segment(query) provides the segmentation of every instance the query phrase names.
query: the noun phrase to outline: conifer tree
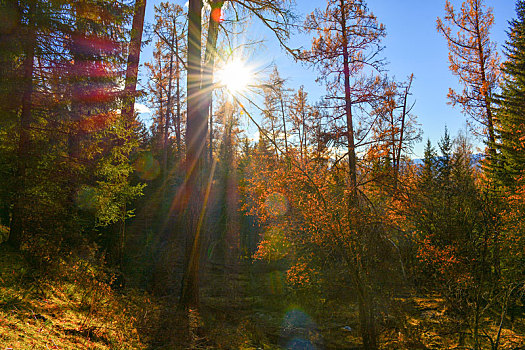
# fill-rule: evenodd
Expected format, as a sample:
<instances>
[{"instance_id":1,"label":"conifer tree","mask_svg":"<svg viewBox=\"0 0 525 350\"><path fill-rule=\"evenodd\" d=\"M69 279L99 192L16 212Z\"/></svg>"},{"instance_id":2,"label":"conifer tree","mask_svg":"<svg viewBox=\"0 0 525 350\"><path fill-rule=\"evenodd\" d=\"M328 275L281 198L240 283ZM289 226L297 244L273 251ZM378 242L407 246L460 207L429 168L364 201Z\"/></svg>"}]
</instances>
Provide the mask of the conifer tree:
<instances>
[{"instance_id":1,"label":"conifer tree","mask_svg":"<svg viewBox=\"0 0 525 350\"><path fill-rule=\"evenodd\" d=\"M348 149L350 194L355 198L358 192L357 185L356 126L357 122L356 107L370 101L377 80L364 78L363 74L374 74L383 67L383 62L378 55L382 49L380 42L386 34L386 29L369 9L364 0L345 1L341 0L328 0L325 11L317 11L308 16L305 25L308 30L317 32L318 37L313 40L311 50L303 52L302 58L317 66L321 73L319 80L326 82L328 92L331 99L343 101L336 104L338 117L332 123L345 125L344 135Z\"/></svg>"},{"instance_id":2,"label":"conifer tree","mask_svg":"<svg viewBox=\"0 0 525 350\"><path fill-rule=\"evenodd\" d=\"M495 127L495 120L492 101L499 77L499 57L495 47L495 43L490 40L490 30L494 22L494 16L491 8L486 8L483 0L465 0L458 12L451 3L447 0L445 7L446 14L444 20L437 18L437 30L442 33L447 40L449 51L450 70L456 75L464 90L459 93L452 89L449 89L448 97L452 105L458 105L462 107L464 113L482 126L482 134L486 136L486 140L491 157L495 157L495 144L496 140Z\"/></svg>"},{"instance_id":3,"label":"conifer tree","mask_svg":"<svg viewBox=\"0 0 525 350\"><path fill-rule=\"evenodd\" d=\"M501 94L497 100L498 105L497 116L499 124L498 131L501 143L497 146L501 152L502 166L494 169L498 178L506 185L514 186L517 179L525 174L525 52L525 1L519 0L516 6L517 18L510 22L509 37L506 46L507 61L503 65L503 81Z\"/></svg>"},{"instance_id":4,"label":"conifer tree","mask_svg":"<svg viewBox=\"0 0 525 350\"><path fill-rule=\"evenodd\" d=\"M365 350L373 350L378 348L376 322L376 312L371 278L365 262L367 258L361 255L358 251L367 250L365 236L369 233L367 223L358 220L364 216L356 212L368 209L359 207L358 170L356 145L364 140L356 138L358 122L357 108L371 102L380 81L376 74L383 68L383 62L379 56L382 49L381 40L386 34L385 28L370 10L364 0L328 0L325 11L316 11L307 17L305 25L307 29L316 33L317 37L313 39L311 50L302 52L302 58L315 65L321 73L319 80L326 83L328 93L334 107L334 116L330 122L336 142L346 147L348 160L344 194L347 211L342 214L356 230L356 237L352 237L352 244L347 253L347 260L361 260L362 264L352 264L353 286L358 292L358 299L361 334Z\"/></svg>"}]
</instances>

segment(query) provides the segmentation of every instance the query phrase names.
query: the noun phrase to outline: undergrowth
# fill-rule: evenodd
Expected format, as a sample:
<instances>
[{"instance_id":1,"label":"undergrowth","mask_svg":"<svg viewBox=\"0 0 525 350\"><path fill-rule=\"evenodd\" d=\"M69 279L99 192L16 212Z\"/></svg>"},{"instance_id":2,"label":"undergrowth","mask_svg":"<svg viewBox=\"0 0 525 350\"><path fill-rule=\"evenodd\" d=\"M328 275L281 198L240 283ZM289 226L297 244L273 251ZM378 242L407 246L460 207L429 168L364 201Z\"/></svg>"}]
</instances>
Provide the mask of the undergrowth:
<instances>
[{"instance_id":1,"label":"undergrowth","mask_svg":"<svg viewBox=\"0 0 525 350\"><path fill-rule=\"evenodd\" d=\"M146 295L136 292L125 293L115 292L111 287L116 278L110 273L85 260L71 257L45 269L33 267L21 254L12 250L7 245L0 245L0 342L2 349L142 349L146 347L138 329L145 320L141 316L151 302Z\"/></svg>"}]
</instances>

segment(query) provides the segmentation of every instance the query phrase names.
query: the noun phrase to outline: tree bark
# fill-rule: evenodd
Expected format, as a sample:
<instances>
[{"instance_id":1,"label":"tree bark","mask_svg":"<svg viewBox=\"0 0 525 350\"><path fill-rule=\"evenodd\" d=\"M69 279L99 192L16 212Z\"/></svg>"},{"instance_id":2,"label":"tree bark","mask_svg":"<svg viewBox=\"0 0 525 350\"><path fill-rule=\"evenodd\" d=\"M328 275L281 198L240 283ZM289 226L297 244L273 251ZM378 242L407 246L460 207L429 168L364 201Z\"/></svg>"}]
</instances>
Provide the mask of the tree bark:
<instances>
[{"instance_id":1,"label":"tree bark","mask_svg":"<svg viewBox=\"0 0 525 350\"><path fill-rule=\"evenodd\" d=\"M129 47L124 93L124 98L122 112L123 119L129 122L134 122L134 108L136 91L136 87L138 79L138 71L140 60L140 55L145 12L146 4L146 0L136 0L135 5Z\"/></svg>"},{"instance_id":2,"label":"tree bark","mask_svg":"<svg viewBox=\"0 0 525 350\"><path fill-rule=\"evenodd\" d=\"M347 126L348 156L349 158L349 186L348 215L352 217L352 206L357 205L357 170L353 124L350 76L350 67L347 36L349 35L346 22L345 1L340 0L341 18L341 26L343 41L342 45L343 53L343 67L345 95L345 111ZM375 326L375 321L372 297L366 290L366 285L357 275L356 280L356 287L358 290L358 302L361 332L363 344L365 350L374 350L378 349L377 342L377 336Z\"/></svg>"},{"instance_id":3,"label":"tree bark","mask_svg":"<svg viewBox=\"0 0 525 350\"><path fill-rule=\"evenodd\" d=\"M169 128L171 119L172 105L172 96L173 74L173 62L174 64L173 50L172 52L174 46L176 33L176 21L174 18L173 22L173 26L171 35L170 56L168 76L168 85L167 98L165 118L164 128L163 145L163 156L162 160L163 182L166 183L167 178L168 148Z\"/></svg>"},{"instance_id":4,"label":"tree bark","mask_svg":"<svg viewBox=\"0 0 525 350\"><path fill-rule=\"evenodd\" d=\"M283 96L281 91L279 96L280 100L281 109L283 124L283 128L285 145L285 149L286 157L288 157L288 142L287 138L286 121L284 106Z\"/></svg>"},{"instance_id":5,"label":"tree bark","mask_svg":"<svg viewBox=\"0 0 525 350\"><path fill-rule=\"evenodd\" d=\"M213 85L214 68L216 55L216 48L219 30L220 14L224 1L222 0L210 1L211 10L208 29L206 46L205 59L203 70L201 90L203 95L203 109L207 116L206 116L210 123L209 152L209 159L211 165L212 153L212 129L211 131L212 123L212 107Z\"/></svg>"},{"instance_id":6,"label":"tree bark","mask_svg":"<svg viewBox=\"0 0 525 350\"><path fill-rule=\"evenodd\" d=\"M353 125L350 79L350 75L349 58L346 21L345 5L344 0L340 0L341 14L341 21L343 41L343 67L344 75L345 97L345 111L347 126L347 136L348 146L349 166L350 180L349 185L350 195L354 201L357 195L356 155L355 152L355 145Z\"/></svg>"},{"instance_id":7,"label":"tree bark","mask_svg":"<svg viewBox=\"0 0 525 350\"><path fill-rule=\"evenodd\" d=\"M210 101L209 112L209 164L212 164L213 160L213 96Z\"/></svg>"},{"instance_id":8,"label":"tree bark","mask_svg":"<svg viewBox=\"0 0 525 350\"><path fill-rule=\"evenodd\" d=\"M199 211L203 201L202 181L203 157L206 140L207 119L202 107L202 95L200 95L201 69L201 42L202 26L201 22L202 0L189 0L188 16L189 20L188 24L187 83L187 102L186 161L187 181L184 189L187 206L186 212L187 216L187 238L184 275L183 276L179 307L184 309L199 306L199 290L198 281L201 245L199 221Z\"/></svg>"},{"instance_id":9,"label":"tree bark","mask_svg":"<svg viewBox=\"0 0 525 350\"><path fill-rule=\"evenodd\" d=\"M176 137L177 152L177 156L181 157L179 156L182 154L181 149L181 103L180 80L180 66L181 62L179 62L179 39L178 34L175 39L175 51L177 59L176 70L176 93L177 97L175 129Z\"/></svg>"}]
</instances>

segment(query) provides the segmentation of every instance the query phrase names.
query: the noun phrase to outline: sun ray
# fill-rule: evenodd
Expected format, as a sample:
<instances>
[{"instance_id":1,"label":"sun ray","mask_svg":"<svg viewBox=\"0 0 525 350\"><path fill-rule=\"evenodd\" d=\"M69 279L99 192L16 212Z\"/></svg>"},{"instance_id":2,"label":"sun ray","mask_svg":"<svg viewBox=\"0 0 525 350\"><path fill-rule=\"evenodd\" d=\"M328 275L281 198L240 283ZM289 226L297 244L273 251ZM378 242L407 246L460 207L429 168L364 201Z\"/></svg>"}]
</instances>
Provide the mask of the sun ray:
<instances>
[{"instance_id":1,"label":"sun ray","mask_svg":"<svg viewBox=\"0 0 525 350\"><path fill-rule=\"evenodd\" d=\"M224 86L232 94L238 94L248 89L253 80L254 73L245 63L244 61L238 58L233 58L225 63L216 73L216 81L220 86Z\"/></svg>"}]
</instances>

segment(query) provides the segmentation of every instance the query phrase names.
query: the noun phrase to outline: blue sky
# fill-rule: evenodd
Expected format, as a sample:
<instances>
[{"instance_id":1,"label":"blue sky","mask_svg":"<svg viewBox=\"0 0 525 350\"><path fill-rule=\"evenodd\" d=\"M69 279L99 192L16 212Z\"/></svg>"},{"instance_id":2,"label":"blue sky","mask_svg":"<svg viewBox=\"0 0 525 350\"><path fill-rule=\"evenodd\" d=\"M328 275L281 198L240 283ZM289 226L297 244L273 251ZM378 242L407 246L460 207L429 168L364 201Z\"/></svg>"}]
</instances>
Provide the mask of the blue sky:
<instances>
[{"instance_id":1,"label":"blue sky","mask_svg":"<svg viewBox=\"0 0 525 350\"><path fill-rule=\"evenodd\" d=\"M447 105L447 97L448 87L457 87L457 80L448 69L448 48L445 40L436 30L436 18L444 14L444 0L368 0L369 8L387 28L387 37L383 42L385 46L384 55L389 63L387 67L390 76L394 76L399 80L403 80L413 72L415 76L412 99L417 102L412 113L416 114L424 132L424 141L428 138L435 144L443 133L446 125L453 136L465 127L465 118L458 109ZM312 103L322 97L325 88L314 82L317 74L314 70L294 61L280 47L270 32L255 23L246 33L246 37L252 39L262 39L266 42L249 58L261 66L265 66L273 62L277 64L282 77L288 78L288 86L296 89L303 84L308 92ZM485 0L486 5L494 9L495 23L492 29L492 40L497 42L500 49L505 40L509 22L515 15L515 0ZM325 0L296 0L299 21L303 21L305 15L317 7L323 8L327 5ZM310 46L310 38L304 34L291 38L290 43L292 47L302 46L306 48ZM148 0L146 15L146 23L153 23L153 7L160 0ZM152 49L150 45L143 49L142 61L150 60ZM423 142L415 147L415 156L420 157L423 152ZM458 0L451 0L457 8L462 2ZM178 0L174 2L184 6L185 0ZM250 132L255 132L253 127L246 125Z\"/></svg>"}]
</instances>

